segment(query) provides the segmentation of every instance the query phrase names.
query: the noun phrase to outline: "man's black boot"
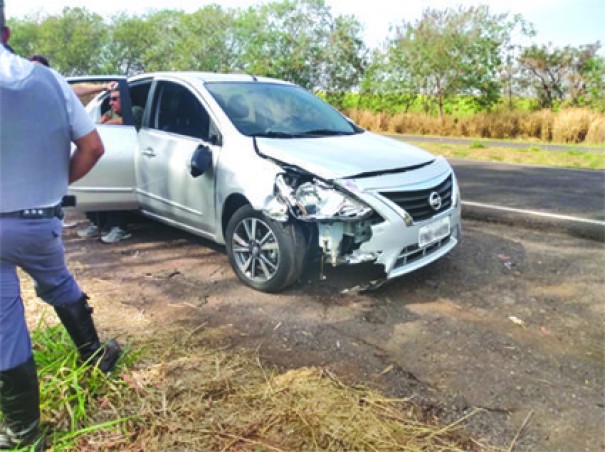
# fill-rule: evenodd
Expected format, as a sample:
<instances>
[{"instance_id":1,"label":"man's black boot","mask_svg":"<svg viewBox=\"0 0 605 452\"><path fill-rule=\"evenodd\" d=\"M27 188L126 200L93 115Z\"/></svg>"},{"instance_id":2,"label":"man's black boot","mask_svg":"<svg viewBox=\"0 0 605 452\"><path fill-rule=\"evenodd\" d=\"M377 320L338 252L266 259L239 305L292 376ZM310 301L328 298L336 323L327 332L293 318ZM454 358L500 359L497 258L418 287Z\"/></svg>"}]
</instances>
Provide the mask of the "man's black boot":
<instances>
[{"instance_id":1,"label":"man's black boot","mask_svg":"<svg viewBox=\"0 0 605 452\"><path fill-rule=\"evenodd\" d=\"M101 345L92 317L93 308L87 303L88 297L84 294L79 300L74 303L60 305L53 307L77 348L82 360L96 366L105 373L112 371L121 353L121 349L115 340L108 340L105 344Z\"/></svg>"},{"instance_id":2,"label":"man's black boot","mask_svg":"<svg viewBox=\"0 0 605 452\"><path fill-rule=\"evenodd\" d=\"M35 364L33 357L24 363L16 367L0 372L0 409L4 417L0 425L0 449L10 449L34 445L34 450L44 450L43 434L39 430L40 417L38 381Z\"/></svg>"}]
</instances>

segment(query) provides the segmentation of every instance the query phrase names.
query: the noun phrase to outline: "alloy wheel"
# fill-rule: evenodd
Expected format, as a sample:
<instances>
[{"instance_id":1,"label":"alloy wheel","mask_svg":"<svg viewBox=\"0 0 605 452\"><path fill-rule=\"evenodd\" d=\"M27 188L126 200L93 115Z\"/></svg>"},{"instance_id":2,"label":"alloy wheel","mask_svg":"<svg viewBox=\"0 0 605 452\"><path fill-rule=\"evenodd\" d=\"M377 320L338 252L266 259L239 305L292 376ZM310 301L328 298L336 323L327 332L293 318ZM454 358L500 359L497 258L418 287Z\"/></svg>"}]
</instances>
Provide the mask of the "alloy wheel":
<instances>
[{"instance_id":1,"label":"alloy wheel","mask_svg":"<svg viewBox=\"0 0 605 452\"><path fill-rule=\"evenodd\" d=\"M268 224L258 218L252 217L243 218L236 226L232 238L232 244L233 254L236 264L241 272L248 278L253 281L260 282L270 280L279 269L280 259L280 251L276 236Z\"/></svg>"}]
</instances>

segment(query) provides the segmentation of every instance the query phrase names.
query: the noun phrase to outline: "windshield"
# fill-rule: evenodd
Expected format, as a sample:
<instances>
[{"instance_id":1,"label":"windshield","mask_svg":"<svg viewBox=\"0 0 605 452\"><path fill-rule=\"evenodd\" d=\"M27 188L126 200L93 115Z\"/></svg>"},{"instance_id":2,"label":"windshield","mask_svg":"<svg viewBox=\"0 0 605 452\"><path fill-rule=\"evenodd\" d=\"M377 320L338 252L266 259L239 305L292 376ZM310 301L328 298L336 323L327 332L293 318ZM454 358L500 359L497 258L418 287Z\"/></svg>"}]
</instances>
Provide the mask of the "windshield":
<instances>
[{"instance_id":1,"label":"windshield","mask_svg":"<svg viewBox=\"0 0 605 452\"><path fill-rule=\"evenodd\" d=\"M243 134L249 136L281 138L315 137L337 135L349 135L362 131L348 121L345 117L324 101L297 86L273 83L253 82L209 82L205 86L218 102L237 129Z\"/></svg>"}]
</instances>

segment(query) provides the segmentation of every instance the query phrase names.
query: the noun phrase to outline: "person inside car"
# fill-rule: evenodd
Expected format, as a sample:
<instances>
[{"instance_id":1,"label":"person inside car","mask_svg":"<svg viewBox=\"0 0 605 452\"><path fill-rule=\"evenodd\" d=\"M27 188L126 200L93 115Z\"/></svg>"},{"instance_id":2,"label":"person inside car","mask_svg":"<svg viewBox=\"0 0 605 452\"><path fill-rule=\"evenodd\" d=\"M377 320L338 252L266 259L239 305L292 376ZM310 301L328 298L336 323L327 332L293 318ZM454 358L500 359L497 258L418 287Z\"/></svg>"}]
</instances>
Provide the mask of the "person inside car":
<instances>
[{"instance_id":1,"label":"person inside car","mask_svg":"<svg viewBox=\"0 0 605 452\"><path fill-rule=\"evenodd\" d=\"M110 109L102 115L98 123L101 124L110 124L119 125L123 124L122 112L121 107L120 92L118 86L114 86L109 95L109 101Z\"/></svg>"}]
</instances>

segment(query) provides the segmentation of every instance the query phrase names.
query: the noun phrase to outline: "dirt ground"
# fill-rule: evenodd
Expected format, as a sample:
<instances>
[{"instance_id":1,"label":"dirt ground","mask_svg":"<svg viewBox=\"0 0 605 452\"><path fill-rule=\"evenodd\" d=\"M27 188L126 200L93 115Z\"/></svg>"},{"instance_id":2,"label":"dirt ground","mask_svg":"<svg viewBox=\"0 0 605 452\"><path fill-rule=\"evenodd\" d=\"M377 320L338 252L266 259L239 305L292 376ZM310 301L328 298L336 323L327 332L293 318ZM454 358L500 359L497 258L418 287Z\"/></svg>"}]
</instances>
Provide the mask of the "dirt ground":
<instances>
[{"instance_id":1,"label":"dirt ground","mask_svg":"<svg viewBox=\"0 0 605 452\"><path fill-rule=\"evenodd\" d=\"M68 263L84 289L94 287L96 292L111 292L111 304L95 305L95 293L91 293L100 330L127 342L131 336L159 329L168 323L214 331L216 346L256 350L265 364L281 367L324 366L348 384L362 383L392 396L415 398L422 406L445 421L453 421L478 408L482 410L470 418L467 428L480 440L502 449L514 444L516 450L596 451L605 449L605 320L605 245L554 233L464 221L464 240L448 257L372 292L361 292L355 287L372 277L372 268L328 268L325 280L320 280L318 268L310 268L301 282L286 292L274 295L254 291L241 284L231 269L223 247L157 223L142 220L133 225L133 238L119 244L107 246L96 240L76 237L77 227L64 230ZM85 225L84 217L71 211L67 219Z\"/></svg>"}]
</instances>

